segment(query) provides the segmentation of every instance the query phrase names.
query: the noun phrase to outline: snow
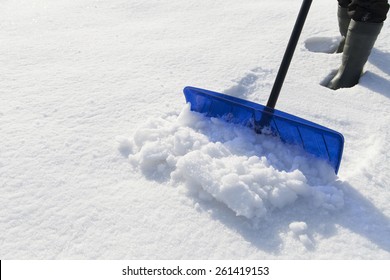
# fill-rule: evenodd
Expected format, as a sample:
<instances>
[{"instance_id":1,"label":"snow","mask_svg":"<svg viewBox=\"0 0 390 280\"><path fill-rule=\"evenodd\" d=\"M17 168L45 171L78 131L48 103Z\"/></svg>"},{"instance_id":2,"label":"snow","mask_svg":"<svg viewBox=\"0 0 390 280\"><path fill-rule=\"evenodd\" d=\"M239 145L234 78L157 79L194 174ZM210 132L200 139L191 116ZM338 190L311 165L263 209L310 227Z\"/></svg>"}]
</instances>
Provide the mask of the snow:
<instances>
[{"instance_id":1,"label":"snow","mask_svg":"<svg viewBox=\"0 0 390 280\"><path fill-rule=\"evenodd\" d=\"M264 104L267 100L301 2L284 0L206 1L68 0L33 0L29 1L14 0L0 2L0 62L0 191L0 259L390 259L390 167L389 163L390 83L389 26L385 23L358 86L332 91L320 85L338 65L342 55L332 53L340 39L336 19L337 2L314 0L276 108L341 132L346 139L344 154L338 176L325 162L309 156L296 147L286 145L271 136L259 135L249 129L191 112L182 95L183 87L190 84Z\"/></svg>"},{"instance_id":2,"label":"snow","mask_svg":"<svg viewBox=\"0 0 390 280\"><path fill-rule=\"evenodd\" d=\"M299 234L306 231L307 229L307 224L304 222L294 222L290 223L289 227L291 231L295 234Z\"/></svg>"}]
</instances>

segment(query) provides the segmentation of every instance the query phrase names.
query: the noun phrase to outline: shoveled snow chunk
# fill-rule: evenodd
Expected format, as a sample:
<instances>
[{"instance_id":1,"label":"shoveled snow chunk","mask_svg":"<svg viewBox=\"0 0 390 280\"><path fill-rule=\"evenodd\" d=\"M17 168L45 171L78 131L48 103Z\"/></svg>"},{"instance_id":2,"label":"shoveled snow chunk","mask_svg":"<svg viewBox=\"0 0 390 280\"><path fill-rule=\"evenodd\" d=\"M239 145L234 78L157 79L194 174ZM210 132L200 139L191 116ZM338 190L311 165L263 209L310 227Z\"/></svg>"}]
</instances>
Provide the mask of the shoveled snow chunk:
<instances>
[{"instance_id":1,"label":"shoveled snow chunk","mask_svg":"<svg viewBox=\"0 0 390 280\"><path fill-rule=\"evenodd\" d=\"M289 228L294 234L299 235L305 232L307 229L308 228L306 223L304 222L293 222L289 224Z\"/></svg>"}]
</instances>

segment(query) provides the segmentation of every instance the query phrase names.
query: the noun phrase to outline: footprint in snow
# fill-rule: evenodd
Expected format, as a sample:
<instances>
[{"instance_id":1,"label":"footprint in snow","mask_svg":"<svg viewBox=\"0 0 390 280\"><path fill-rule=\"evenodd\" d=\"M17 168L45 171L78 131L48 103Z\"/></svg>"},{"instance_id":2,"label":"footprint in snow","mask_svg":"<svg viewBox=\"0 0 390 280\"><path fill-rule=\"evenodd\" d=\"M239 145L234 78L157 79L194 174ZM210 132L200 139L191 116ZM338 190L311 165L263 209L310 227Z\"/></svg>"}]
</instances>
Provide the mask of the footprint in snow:
<instances>
[{"instance_id":1,"label":"footprint in snow","mask_svg":"<svg viewBox=\"0 0 390 280\"><path fill-rule=\"evenodd\" d=\"M232 96L246 99L253 93L261 86L264 86L268 85L267 81L267 77L272 72L269 70L265 70L260 67L253 69L247 73L241 78L234 81L236 84L226 90L222 93ZM259 79L262 81L262 85L260 85L257 83Z\"/></svg>"},{"instance_id":2,"label":"footprint in snow","mask_svg":"<svg viewBox=\"0 0 390 280\"><path fill-rule=\"evenodd\" d=\"M304 42L305 46L306 49L312 52L319 53L329 53L327 54L335 53L342 38L340 36L338 37L315 37L309 38Z\"/></svg>"}]
</instances>

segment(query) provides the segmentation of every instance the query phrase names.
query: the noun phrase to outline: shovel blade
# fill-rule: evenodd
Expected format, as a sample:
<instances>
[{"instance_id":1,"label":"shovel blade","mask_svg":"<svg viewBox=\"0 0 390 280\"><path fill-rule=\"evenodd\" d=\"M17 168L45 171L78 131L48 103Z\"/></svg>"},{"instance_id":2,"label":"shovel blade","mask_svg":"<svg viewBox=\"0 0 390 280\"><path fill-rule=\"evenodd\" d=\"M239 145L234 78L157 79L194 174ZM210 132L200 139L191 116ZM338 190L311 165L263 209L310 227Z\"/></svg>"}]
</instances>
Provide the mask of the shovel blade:
<instances>
[{"instance_id":1,"label":"shovel blade","mask_svg":"<svg viewBox=\"0 0 390 280\"><path fill-rule=\"evenodd\" d=\"M259 126L266 120L268 131L277 136L285 143L301 146L308 153L325 160L332 166L336 174L339 169L343 151L344 141L342 134L328 128L284 112L266 107L262 105L235 97L203 89L191 87L184 87L184 94L187 102L191 103L191 110L197 112L205 114L208 117L220 118L230 122L243 125L254 129L258 132L260 132Z\"/></svg>"}]
</instances>

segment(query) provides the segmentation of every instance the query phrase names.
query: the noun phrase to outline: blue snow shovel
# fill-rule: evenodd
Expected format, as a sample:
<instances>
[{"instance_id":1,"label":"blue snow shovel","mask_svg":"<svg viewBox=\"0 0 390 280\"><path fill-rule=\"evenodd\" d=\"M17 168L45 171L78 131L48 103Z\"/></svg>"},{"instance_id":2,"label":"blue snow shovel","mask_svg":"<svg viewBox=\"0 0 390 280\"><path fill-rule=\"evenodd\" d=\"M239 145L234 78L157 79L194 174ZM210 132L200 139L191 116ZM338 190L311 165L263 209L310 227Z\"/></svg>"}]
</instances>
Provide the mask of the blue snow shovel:
<instances>
[{"instance_id":1,"label":"blue snow shovel","mask_svg":"<svg viewBox=\"0 0 390 280\"><path fill-rule=\"evenodd\" d=\"M325 160L332 166L336 174L339 169L343 151L344 141L342 134L328 128L284 112L274 109L294 52L305 21L311 5L312 0L304 0L289 41L273 87L266 106L220 93L198 88L190 87L184 87L184 94L187 102L191 103L191 110L204 114L209 117L220 118L230 122L247 126L254 129L258 133L262 133L266 131L279 138L285 143L297 145L303 148L308 153Z\"/></svg>"}]
</instances>

